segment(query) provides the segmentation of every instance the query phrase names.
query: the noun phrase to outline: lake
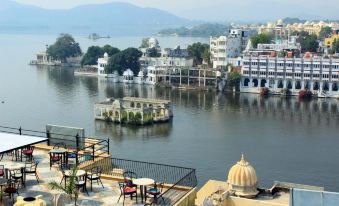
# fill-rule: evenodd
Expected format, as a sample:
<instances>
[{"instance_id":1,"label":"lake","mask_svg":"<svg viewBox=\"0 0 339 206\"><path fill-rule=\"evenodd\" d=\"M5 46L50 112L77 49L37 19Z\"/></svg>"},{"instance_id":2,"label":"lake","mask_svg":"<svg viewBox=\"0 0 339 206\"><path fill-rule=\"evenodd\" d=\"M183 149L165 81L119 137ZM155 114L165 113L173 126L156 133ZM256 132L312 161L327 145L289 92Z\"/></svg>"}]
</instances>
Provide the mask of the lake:
<instances>
[{"instance_id":1,"label":"lake","mask_svg":"<svg viewBox=\"0 0 339 206\"><path fill-rule=\"evenodd\" d=\"M196 168L200 187L209 179L226 180L229 168L239 160L242 152L256 170L260 186L270 187L275 180L322 186L331 191L339 191L339 128L339 101L335 99L318 99L310 101L300 101L296 98L287 98L276 97L262 98L257 95L247 94L225 94L221 93L158 89L151 86L129 85L107 83L104 79L93 77L74 76L71 68L50 68L29 66L28 62L33 58L34 54L45 49L45 45L54 43L56 36L31 35L0 35L0 103L0 125L45 131L45 124L65 125L85 128L87 136L111 139L111 153L116 157ZM174 117L172 122L144 127L127 127L94 120L93 107L95 102L101 101L109 97L122 97L131 96L169 99L173 102ZM108 43L121 49L132 46L137 48L140 44L142 37L128 37L105 39L93 42L85 37L76 36L84 51L91 45L104 45ZM186 46L194 42L201 41L208 43L208 39L170 37L166 38L158 38L161 46L165 47Z\"/></svg>"}]
</instances>

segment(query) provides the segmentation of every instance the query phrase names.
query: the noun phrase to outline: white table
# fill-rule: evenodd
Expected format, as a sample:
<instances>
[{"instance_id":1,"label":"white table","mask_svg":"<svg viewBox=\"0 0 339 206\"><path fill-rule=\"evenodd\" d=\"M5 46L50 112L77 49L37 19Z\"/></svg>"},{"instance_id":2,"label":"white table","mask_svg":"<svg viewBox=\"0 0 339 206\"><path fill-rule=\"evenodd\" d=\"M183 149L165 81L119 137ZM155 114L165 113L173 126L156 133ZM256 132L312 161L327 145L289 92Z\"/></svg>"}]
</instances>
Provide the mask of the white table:
<instances>
[{"instance_id":1,"label":"white table","mask_svg":"<svg viewBox=\"0 0 339 206\"><path fill-rule=\"evenodd\" d=\"M83 176L87 173L86 172L85 170L77 170L76 176L78 177ZM65 170L65 172L64 170L65 176L70 177L72 174L72 170Z\"/></svg>"},{"instance_id":2,"label":"white table","mask_svg":"<svg viewBox=\"0 0 339 206\"><path fill-rule=\"evenodd\" d=\"M133 184L137 185L140 187L141 199L143 204L144 200L144 198L146 202L146 200L147 196L146 198L146 186L152 185L156 182L152 179L148 178L137 178L132 180Z\"/></svg>"},{"instance_id":3,"label":"white table","mask_svg":"<svg viewBox=\"0 0 339 206\"><path fill-rule=\"evenodd\" d=\"M10 176L10 171L17 170L21 170L23 176L22 178L22 182L23 180L22 184L25 185L25 182L26 178L23 170L25 170L22 168L25 168L25 163L17 162L0 162L0 165L4 165L6 177L8 179L10 179L11 175Z\"/></svg>"}]
</instances>

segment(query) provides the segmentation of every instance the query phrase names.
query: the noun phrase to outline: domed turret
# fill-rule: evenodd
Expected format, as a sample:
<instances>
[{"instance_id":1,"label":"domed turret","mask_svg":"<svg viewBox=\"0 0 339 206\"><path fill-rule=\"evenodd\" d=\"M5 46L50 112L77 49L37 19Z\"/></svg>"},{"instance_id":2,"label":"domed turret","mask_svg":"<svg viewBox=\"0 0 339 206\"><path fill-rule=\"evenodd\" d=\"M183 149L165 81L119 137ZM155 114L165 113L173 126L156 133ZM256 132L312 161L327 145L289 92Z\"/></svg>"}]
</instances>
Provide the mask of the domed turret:
<instances>
[{"instance_id":1,"label":"domed turret","mask_svg":"<svg viewBox=\"0 0 339 206\"><path fill-rule=\"evenodd\" d=\"M245 160L244 156L243 154L240 161L239 161L230 169L227 182L230 190L233 190L235 193L235 195L250 198L255 196L258 194L257 185L257 178L256 173L253 167Z\"/></svg>"},{"instance_id":2,"label":"domed turret","mask_svg":"<svg viewBox=\"0 0 339 206\"><path fill-rule=\"evenodd\" d=\"M107 52L105 52L104 55L104 59L107 60L108 60L109 57Z\"/></svg>"}]
</instances>

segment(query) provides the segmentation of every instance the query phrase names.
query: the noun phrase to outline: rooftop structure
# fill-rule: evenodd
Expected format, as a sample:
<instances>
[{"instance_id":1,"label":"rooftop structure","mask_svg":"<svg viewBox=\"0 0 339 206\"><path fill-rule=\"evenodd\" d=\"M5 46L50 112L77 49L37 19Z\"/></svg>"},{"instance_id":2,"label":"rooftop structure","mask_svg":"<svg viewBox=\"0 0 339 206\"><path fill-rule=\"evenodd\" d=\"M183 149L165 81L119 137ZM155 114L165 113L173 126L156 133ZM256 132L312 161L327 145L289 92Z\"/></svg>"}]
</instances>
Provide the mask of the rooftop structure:
<instances>
[{"instance_id":1,"label":"rooftop structure","mask_svg":"<svg viewBox=\"0 0 339 206\"><path fill-rule=\"evenodd\" d=\"M304 196L324 193L323 188L319 187L281 182L274 182L274 185L268 189L258 188L257 185L258 184L255 169L245 159L243 154L240 161L239 161L229 170L227 182L221 181L209 180L197 193L197 197L195 205L200 206L212 206L216 205L233 206L245 206L243 205L257 206L308 206L308 204L301 204L300 200L306 201ZM316 201L323 201L319 194L318 196L314 196ZM339 197L339 193L336 197L328 197L331 201L335 200ZM299 191L308 191L302 194L301 195ZM299 195L296 197L293 195L295 194ZM297 194L293 191L297 191Z\"/></svg>"}]
</instances>

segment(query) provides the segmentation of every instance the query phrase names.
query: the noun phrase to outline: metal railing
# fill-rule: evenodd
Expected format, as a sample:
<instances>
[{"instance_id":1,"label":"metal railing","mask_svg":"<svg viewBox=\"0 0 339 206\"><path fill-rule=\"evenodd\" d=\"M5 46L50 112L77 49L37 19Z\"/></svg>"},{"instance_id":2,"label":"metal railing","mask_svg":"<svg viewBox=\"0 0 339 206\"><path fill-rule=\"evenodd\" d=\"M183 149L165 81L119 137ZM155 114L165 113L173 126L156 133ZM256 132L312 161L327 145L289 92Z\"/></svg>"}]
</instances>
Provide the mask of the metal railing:
<instances>
[{"instance_id":1,"label":"metal railing","mask_svg":"<svg viewBox=\"0 0 339 206\"><path fill-rule=\"evenodd\" d=\"M157 183L164 183L165 187L162 191L162 193L153 204L158 205L173 205L177 202L189 192L196 187L197 181L195 169L170 165L138 161L116 158L106 157L102 157L101 159L88 166L88 168L84 168L85 170L95 166L99 166L103 168L103 174L112 176L116 178L123 179L123 173L127 171L134 172L139 177L149 178L153 179Z\"/></svg>"},{"instance_id":2,"label":"metal railing","mask_svg":"<svg viewBox=\"0 0 339 206\"><path fill-rule=\"evenodd\" d=\"M85 158L83 158L79 162L86 160L88 160L89 152L91 157L92 158L101 155L105 154L109 154L109 146L110 142L109 139L105 140L86 137L82 138L77 134L75 135L71 135L54 133L47 131L41 131L25 129L21 127L17 128L13 127L3 126L0 125L0 132L23 135L38 137L48 138L47 145L51 146L55 145L59 143L63 143L69 149L74 149L77 153L81 152L86 153ZM67 139L54 137L56 136L67 137Z\"/></svg>"}]
</instances>

